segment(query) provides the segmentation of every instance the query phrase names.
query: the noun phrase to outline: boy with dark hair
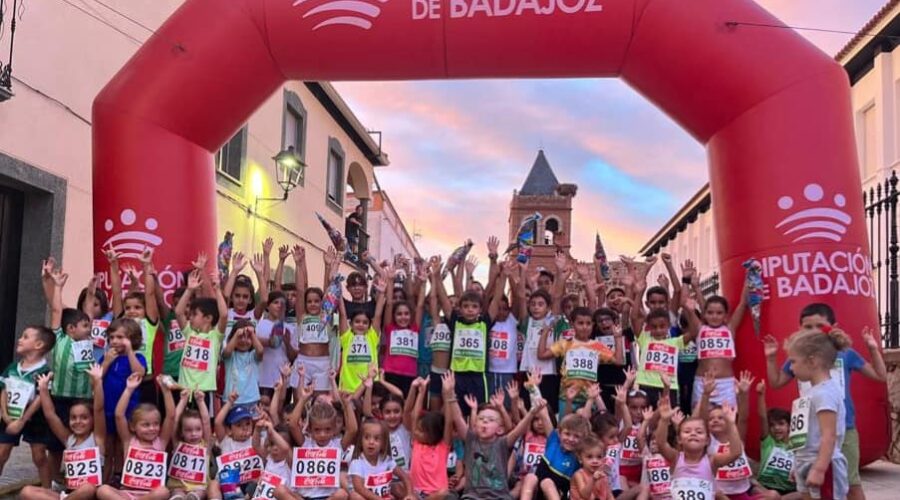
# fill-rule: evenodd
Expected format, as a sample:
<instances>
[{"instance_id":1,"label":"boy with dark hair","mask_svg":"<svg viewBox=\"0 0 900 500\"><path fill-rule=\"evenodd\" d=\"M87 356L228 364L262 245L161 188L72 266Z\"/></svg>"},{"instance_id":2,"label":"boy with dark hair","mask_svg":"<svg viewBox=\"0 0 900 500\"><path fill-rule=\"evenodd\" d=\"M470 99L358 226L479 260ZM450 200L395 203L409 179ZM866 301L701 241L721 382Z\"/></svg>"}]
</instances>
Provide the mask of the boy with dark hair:
<instances>
[{"instance_id":1,"label":"boy with dark hair","mask_svg":"<svg viewBox=\"0 0 900 500\"><path fill-rule=\"evenodd\" d=\"M789 448L789 437L791 416L790 412L781 408L766 409L766 382L761 380L757 386L758 400L758 412L760 420L760 437L761 441L759 470L756 478L763 488L777 492L781 496L792 494L796 495L796 486L791 473L794 461L793 452Z\"/></svg>"},{"instance_id":2,"label":"boy with dark hair","mask_svg":"<svg viewBox=\"0 0 900 500\"><path fill-rule=\"evenodd\" d=\"M55 337L52 331L43 326L28 326L23 331L16 344L16 354L19 359L8 366L0 379L0 400L5 401L6 405L0 405L2 416L2 431L0 431L0 473L8 460L13 446L18 446L22 436L31 447L32 459L39 473L42 487L50 488L51 474L47 458L47 447L51 439L46 422L40 409L40 400L36 397L37 377L50 371L45 356L55 345Z\"/></svg>"}]
</instances>

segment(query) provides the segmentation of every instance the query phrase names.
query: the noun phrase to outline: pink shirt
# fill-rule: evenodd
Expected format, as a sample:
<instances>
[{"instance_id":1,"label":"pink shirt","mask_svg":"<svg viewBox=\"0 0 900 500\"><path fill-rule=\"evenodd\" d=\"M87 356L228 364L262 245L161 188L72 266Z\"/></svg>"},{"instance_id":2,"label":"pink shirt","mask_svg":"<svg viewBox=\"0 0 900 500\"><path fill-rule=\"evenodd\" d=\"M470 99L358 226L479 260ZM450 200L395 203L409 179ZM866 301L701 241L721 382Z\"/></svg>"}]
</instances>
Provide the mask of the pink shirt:
<instances>
[{"instance_id":1,"label":"pink shirt","mask_svg":"<svg viewBox=\"0 0 900 500\"><path fill-rule=\"evenodd\" d=\"M714 483L715 480L709 456L704 453L700 461L691 465L685 461L684 452L679 452L677 461L672 475L672 479L688 478L705 480Z\"/></svg>"},{"instance_id":2,"label":"pink shirt","mask_svg":"<svg viewBox=\"0 0 900 500\"><path fill-rule=\"evenodd\" d=\"M418 345L419 329L417 325L411 324L405 328L401 328L394 323L390 323L386 329L385 342L382 361L382 367L386 373L411 377L417 376Z\"/></svg>"},{"instance_id":3,"label":"pink shirt","mask_svg":"<svg viewBox=\"0 0 900 500\"><path fill-rule=\"evenodd\" d=\"M412 461L410 473L414 488L418 492L429 494L442 490L446 490L449 486L447 472L447 461L450 449L449 445L442 440L436 446L430 446L414 441L412 445Z\"/></svg>"}]
</instances>

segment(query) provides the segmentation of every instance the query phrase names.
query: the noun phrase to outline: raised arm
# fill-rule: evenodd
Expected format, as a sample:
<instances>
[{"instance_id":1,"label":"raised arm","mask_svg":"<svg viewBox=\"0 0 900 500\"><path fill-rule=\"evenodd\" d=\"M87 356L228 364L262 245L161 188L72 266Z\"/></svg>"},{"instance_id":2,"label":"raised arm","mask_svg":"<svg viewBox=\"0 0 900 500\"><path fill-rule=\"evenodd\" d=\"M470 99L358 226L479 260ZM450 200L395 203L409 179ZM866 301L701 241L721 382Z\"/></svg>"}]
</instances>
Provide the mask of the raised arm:
<instances>
[{"instance_id":1,"label":"raised arm","mask_svg":"<svg viewBox=\"0 0 900 500\"><path fill-rule=\"evenodd\" d=\"M723 453L716 453L712 458L712 465L714 469L727 465L740 457L743 452L743 444L736 425L736 414L735 409L726 404L722 409L726 416L726 423L727 441L729 445L728 451ZM829 453L829 461L831 456Z\"/></svg>"},{"instance_id":2,"label":"raised arm","mask_svg":"<svg viewBox=\"0 0 900 500\"><path fill-rule=\"evenodd\" d=\"M371 323L371 325L379 335L382 331L382 328L381 328L386 296L386 283L376 278L376 281L374 285L376 292L376 296L375 313Z\"/></svg>"},{"instance_id":3,"label":"raised arm","mask_svg":"<svg viewBox=\"0 0 900 500\"><path fill-rule=\"evenodd\" d=\"M264 313L268 298L268 291L267 272L268 262L263 254L255 254L251 262L251 266L256 276L258 284L258 293L260 299L256 301L253 318L260 319Z\"/></svg>"},{"instance_id":4,"label":"raised arm","mask_svg":"<svg viewBox=\"0 0 900 500\"><path fill-rule=\"evenodd\" d=\"M430 260L431 271L432 275L432 286L436 293L436 297L439 305L445 317L448 318L452 315L453 309L450 301L445 290L441 276L441 260L439 256L433 256Z\"/></svg>"},{"instance_id":5,"label":"raised arm","mask_svg":"<svg viewBox=\"0 0 900 500\"><path fill-rule=\"evenodd\" d=\"M546 400L540 399L532 403L531 408L524 418L520 420L516 426L504 437L508 446L513 446L518 439L522 437L530 427L532 420L536 414L545 409L546 405Z\"/></svg>"},{"instance_id":6,"label":"raised arm","mask_svg":"<svg viewBox=\"0 0 900 500\"><path fill-rule=\"evenodd\" d=\"M755 379L748 370L743 370L735 383L737 395L737 428L742 441L746 439L749 416L749 406L750 390L752 389Z\"/></svg>"},{"instance_id":7,"label":"raised arm","mask_svg":"<svg viewBox=\"0 0 900 500\"><path fill-rule=\"evenodd\" d=\"M682 304L685 314L684 313L687 323L687 327L684 329L682 337L685 345L694 340L698 335L700 327L700 322L696 312L697 308L697 302L687 294L683 294Z\"/></svg>"},{"instance_id":8,"label":"raised arm","mask_svg":"<svg viewBox=\"0 0 900 500\"><path fill-rule=\"evenodd\" d=\"M278 291L282 291L284 268L285 262L290 252L288 245L283 245L278 248L278 257L275 271L274 282L274 290Z\"/></svg>"},{"instance_id":9,"label":"raised arm","mask_svg":"<svg viewBox=\"0 0 900 500\"><path fill-rule=\"evenodd\" d=\"M353 401L350 399L349 394L341 393L341 397L343 405L345 427L343 436L341 442L343 448L349 447L355 440L358 429L358 424L354 407Z\"/></svg>"},{"instance_id":10,"label":"raised arm","mask_svg":"<svg viewBox=\"0 0 900 500\"><path fill-rule=\"evenodd\" d=\"M199 288L201 283L200 276L200 272L197 270L193 270L188 277L185 292L183 293L175 307L176 319L180 328L185 328L188 324L188 317L187 319L188 308L193 296Z\"/></svg>"},{"instance_id":11,"label":"raised arm","mask_svg":"<svg viewBox=\"0 0 900 500\"><path fill-rule=\"evenodd\" d=\"M114 412L117 432L121 443L125 444L130 442L132 436L126 414L127 407L131 397L134 392L140 385L143 378L139 374L133 373L128 378L126 382L126 386L116 405Z\"/></svg>"},{"instance_id":12,"label":"raised arm","mask_svg":"<svg viewBox=\"0 0 900 500\"><path fill-rule=\"evenodd\" d=\"M124 306L122 288L122 283L118 259L118 255L112 247L103 250L109 264L109 274L112 298L112 310L115 318L121 316L124 311Z\"/></svg>"},{"instance_id":13,"label":"raised arm","mask_svg":"<svg viewBox=\"0 0 900 500\"><path fill-rule=\"evenodd\" d=\"M214 432L217 441L221 442L227 435L227 431L225 427L225 421L234 404L238 397L238 393L234 389L222 405L214 420Z\"/></svg>"},{"instance_id":14,"label":"raised arm","mask_svg":"<svg viewBox=\"0 0 900 500\"><path fill-rule=\"evenodd\" d=\"M728 329L735 334L742 321L747 309L747 296L749 292L748 284L745 281L741 294L739 302L732 312L731 316L728 323Z\"/></svg>"},{"instance_id":15,"label":"raised arm","mask_svg":"<svg viewBox=\"0 0 900 500\"><path fill-rule=\"evenodd\" d=\"M52 274L52 278L54 282L54 286L53 297L50 305L51 307L51 316L50 323L51 329L61 328L62 313L63 309L62 296L62 292L68 278L68 275L60 269L55 269Z\"/></svg>"},{"instance_id":16,"label":"raised arm","mask_svg":"<svg viewBox=\"0 0 900 500\"><path fill-rule=\"evenodd\" d=\"M152 324L157 324L159 320L159 309L156 300L156 295L155 290L156 282L153 270L152 259L154 251L152 247L145 247L140 256L140 261L142 265L144 284L145 306L145 315L147 320Z\"/></svg>"},{"instance_id":17,"label":"raised arm","mask_svg":"<svg viewBox=\"0 0 900 500\"><path fill-rule=\"evenodd\" d=\"M460 439L465 439L468 433L468 425L462 415L455 393L455 377L452 371L448 371L442 375L442 390L444 406L450 406L450 410L453 422L456 429L457 435Z\"/></svg>"},{"instance_id":18,"label":"raised arm","mask_svg":"<svg viewBox=\"0 0 900 500\"><path fill-rule=\"evenodd\" d=\"M768 412L766 398L766 384L765 380L761 380L757 385L757 392L758 396L757 403L758 416L760 420L760 438L763 439L769 435L769 431Z\"/></svg>"},{"instance_id":19,"label":"raised arm","mask_svg":"<svg viewBox=\"0 0 900 500\"><path fill-rule=\"evenodd\" d=\"M53 376L53 372L43 375L39 375L37 379L39 395L42 410L46 421L51 431L60 442L66 442L71 434L69 430L56 413L49 389L50 382ZM101 413L102 415L102 398L100 398ZM95 415L97 405L95 400ZM103 426L105 427L105 415L104 420ZM95 428L97 423L95 421Z\"/></svg>"},{"instance_id":20,"label":"raised arm","mask_svg":"<svg viewBox=\"0 0 900 500\"><path fill-rule=\"evenodd\" d=\"M50 256L42 262L42 270L41 275L42 287L45 299L48 304L50 304L53 296L54 284L51 276L53 271L56 266L56 261L54 257ZM96 276L92 277L92 282L96 283ZM90 289L90 283L88 288Z\"/></svg>"},{"instance_id":21,"label":"raised arm","mask_svg":"<svg viewBox=\"0 0 900 500\"><path fill-rule=\"evenodd\" d=\"M421 329L424 315L426 292L426 280L421 280L418 285L419 291L416 297L414 316L415 326ZM436 321L436 317L432 316L432 325Z\"/></svg>"},{"instance_id":22,"label":"raised arm","mask_svg":"<svg viewBox=\"0 0 900 500\"><path fill-rule=\"evenodd\" d=\"M763 339L766 362L767 383L773 389L778 389L786 385L793 377L781 369L777 364L778 342L772 335L766 335Z\"/></svg>"},{"instance_id":23,"label":"raised arm","mask_svg":"<svg viewBox=\"0 0 900 500\"><path fill-rule=\"evenodd\" d=\"M298 297L297 305L298 315L305 312L305 303L304 299L306 291L309 287L308 278L308 271L305 250L300 244L295 244L291 252L294 260L295 268L295 285L297 289ZM327 288L329 281L325 281L322 286Z\"/></svg>"},{"instance_id":24,"label":"raised arm","mask_svg":"<svg viewBox=\"0 0 900 500\"><path fill-rule=\"evenodd\" d=\"M668 435L671 419L674 413L668 398L660 398L658 404L658 410L660 419L657 425L655 438L660 453L670 464L674 464L677 460L679 452L671 446L668 440Z\"/></svg>"},{"instance_id":25,"label":"raised arm","mask_svg":"<svg viewBox=\"0 0 900 500\"><path fill-rule=\"evenodd\" d=\"M157 380L163 398L165 411L165 417L162 423L160 434L160 438L165 448L172 439L175 431L175 404L171 389L168 385L162 383L161 379L162 375L158 375Z\"/></svg>"},{"instance_id":26,"label":"raised arm","mask_svg":"<svg viewBox=\"0 0 900 500\"><path fill-rule=\"evenodd\" d=\"M404 403L402 420L403 424L406 429L415 429L415 421L419 415L415 415L416 405L420 399L419 395L422 394L422 398L424 401L424 393L428 389L421 389L421 383L425 381L418 377L412 382L409 392L406 396Z\"/></svg>"},{"instance_id":27,"label":"raised arm","mask_svg":"<svg viewBox=\"0 0 900 500\"><path fill-rule=\"evenodd\" d=\"M887 378L887 370L885 362L878 343L875 339L870 329L867 326L863 331L863 337L868 350L872 359L871 363L866 362L860 370L863 375L874 380L881 382L885 382Z\"/></svg>"}]
</instances>

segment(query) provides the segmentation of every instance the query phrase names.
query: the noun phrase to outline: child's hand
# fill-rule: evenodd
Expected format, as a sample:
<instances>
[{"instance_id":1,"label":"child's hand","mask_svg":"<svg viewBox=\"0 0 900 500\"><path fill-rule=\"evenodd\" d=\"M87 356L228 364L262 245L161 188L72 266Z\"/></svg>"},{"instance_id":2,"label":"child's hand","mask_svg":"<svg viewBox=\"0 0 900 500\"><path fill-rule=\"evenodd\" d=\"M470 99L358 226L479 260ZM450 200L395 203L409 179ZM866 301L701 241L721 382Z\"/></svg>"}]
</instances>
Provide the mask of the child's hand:
<instances>
[{"instance_id":1,"label":"child's hand","mask_svg":"<svg viewBox=\"0 0 900 500\"><path fill-rule=\"evenodd\" d=\"M487 241L487 247L489 256L493 256L493 258L497 258L499 248L500 240L495 236L490 236Z\"/></svg>"},{"instance_id":2,"label":"child's hand","mask_svg":"<svg viewBox=\"0 0 900 500\"><path fill-rule=\"evenodd\" d=\"M188 277L187 288L195 291L200 288L202 280L201 276L200 271L195 269L190 273Z\"/></svg>"},{"instance_id":3,"label":"child's hand","mask_svg":"<svg viewBox=\"0 0 900 500\"><path fill-rule=\"evenodd\" d=\"M205 398L205 394L203 391L199 390L195 390L193 393L194 400L200 403L197 404L205 404L204 402Z\"/></svg>"},{"instance_id":4,"label":"child's hand","mask_svg":"<svg viewBox=\"0 0 900 500\"><path fill-rule=\"evenodd\" d=\"M473 411L477 410L478 404L478 402L476 398L471 394L467 394L463 397L465 402Z\"/></svg>"},{"instance_id":5,"label":"child's hand","mask_svg":"<svg viewBox=\"0 0 900 500\"><path fill-rule=\"evenodd\" d=\"M577 397L579 390L575 385L571 385L565 389L565 395L566 401L571 402Z\"/></svg>"},{"instance_id":6,"label":"child's hand","mask_svg":"<svg viewBox=\"0 0 900 500\"><path fill-rule=\"evenodd\" d=\"M776 357L778 350L778 343L774 336L770 335L766 335L763 339L764 347L764 353L766 357Z\"/></svg>"},{"instance_id":7,"label":"child's hand","mask_svg":"<svg viewBox=\"0 0 900 500\"><path fill-rule=\"evenodd\" d=\"M284 363L279 369L280 374L282 379L285 380L290 376L291 372L291 367L290 363Z\"/></svg>"},{"instance_id":8,"label":"child's hand","mask_svg":"<svg viewBox=\"0 0 900 500\"><path fill-rule=\"evenodd\" d=\"M703 390L703 394L710 396L715 391L716 381L715 370L711 368L705 373L703 377L704 385Z\"/></svg>"},{"instance_id":9,"label":"child's hand","mask_svg":"<svg viewBox=\"0 0 900 500\"><path fill-rule=\"evenodd\" d=\"M689 259L682 263L681 266L682 277L690 279L696 274L696 269L693 264L692 260Z\"/></svg>"},{"instance_id":10,"label":"child's hand","mask_svg":"<svg viewBox=\"0 0 900 500\"><path fill-rule=\"evenodd\" d=\"M669 288L669 281L668 277L664 274L660 273L657 278L657 281L658 285L666 289L667 291Z\"/></svg>"},{"instance_id":11,"label":"child's hand","mask_svg":"<svg viewBox=\"0 0 900 500\"><path fill-rule=\"evenodd\" d=\"M540 383L542 379L541 371L539 367L535 367L527 373L527 378L526 385L537 387Z\"/></svg>"},{"instance_id":12,"label":"child's hand","mask_svg":"<svg viewBox=\"0 0 900 500\"><path fill-rule=\"evenodd\" d=\"M447 371L442 376L442 390L445 400L448 396L452 397L455 393L455 374L451 371Z\"/></svg>"},{"instance_id":13,"label":"child's hand","mask_svg":"<svg viewBox=\"0 0 900 500\"><path fill-rule=\"evenodd\" d=\"M266 266L266 262L262 254L257 253L253 255L250 265L254 272L260 276L262 276Z\"/></svg>"},{"instance_id":14,"label":"child's hand","mask_svg":"<svg viewBox=\"0 0 900 500\"><path fill-rule=\"evenodd\" d=\"M38 387L39 391L44 391L48 390L51 381L53 377L53 372L48 372L50 373L40 375L37 377Z\"/></svg>"},{"instance_id":15,"label":"child's hand","mask_svg":"<svg viewBox=\"0 0 900 500\"><path fill-rule=\"evenodd\" d=\"M180 400L185 401L187 401L189 397L190 399L191 391L188 389L182 389L180 392Z\"/></svg>"},{"instance_id":16,"label":"child's hand","mask_svg":"<svg viewBox=\"0 0 900 500\"><path fill-rule=\"evenodd\" d=\"M547 403L545 399L541 398L536 398L533 402L529 413L533 416L543 409L547 407Z\"/></svg>"},{"instance_id":17,"label":"child's hand","mask_svg":"<svg viewBox=\"0 0 900 500\"><path fill-rule=\"evenodd\" d=\"M236 390L232 390L228 397L228 402L233 405L234 405L237 400L239 396L238 392Z\"/></svg>"},{"instance_id":18,"label":"child's hand","mask_svg":"<svg viewBox=\"0 0 900 500\"><path fill-rule=\"evenodd\" d=\"M42 261L42 277L49 277L56 266L56 261L54 257L50 256L47 259Z\"/></svg>"},{"instance_id":19,"label":"child's hand","mask_svg":"<svg viewBox=\"0 0 900 500\"><path fill-rule=\"evenodd\" d=\"M218 272L215 271L208 274L209 282L213 290L220 289L220 277Z\"/></svg>"},{"instance_id":20,"label":"child's hand","mask_svg":"<svg viewBox=\"0 0 900 500\"><path fill-rule=\"evenodd\" d=\"M598 383L593 383L588 386L587 392L587 396L588 400L595 400L601 396L602 390Z\"/></svg>"},{"instance_id":21,"label":"child's hand","mask_svg":"<svg viewBox=\"0 0 900 500\"><path fill-rule=\"evenodd\" d=\"M149 246L145 246L139 257L139 261L145 266L148 266L152 264L152 259L154 251L154 248Z\"/></svg>"},{"instance_id":22,"label":"child's hand","mask_svg":"<svg viewBox=\"0 0 900 500\"><path fill-rule=\"evenodd\" d=\"M626 379L624 384L630 387L634 385L633 384L636 378L637 374L636 370L633 368L623 369Z\"/></svg>"},{"instance_id":23,"label":"child's hand","mask_svg":"<svg viewBox=\"0 0 900 500\"><path fill-rule=\"evenodd\" d=\"M518 382L514 380L510 380L506 386L506 390L507 394L511 400L515 400L519 399L520 395L519 387Z\"/></svg>"},{"instance_id":24,"label":"child's hand","mask_svg":"<svg viewBox=\"0 0 900 500\"><path fill-rule=\"evenodd\" d=\"M805 482L808 486L819 487L824 483L825 472L814 465L812 466L809 471Z\"/></svg>"},{"instance_id":25,"label":"child's hand","mask_svg":"<svg viewBox=\"0 0 900 500\"><path fill-rule=\"evenodd\" d=\"M726 417L729 422L734 423L736 422L736 409L732 407L727 403L723 403L722 410Z\"/></svg>"},{"instance_id":26,"label":"child's hand","mask_svg":"<svg viewBox=\"0 0 900 500\"><path fill-rule=\"evenodd\" d=\"M142 381L142 376L137 373L133 373L126 379L126 388L133 390L136 390L140 385Z\"/></svg>"},{"instance_id":27,"label":"child's hand","mask_svg":"<svg viewBox=\"0 0 900 500\"><path fill-rule=\"evenodd\" d=\"M862 332L862 335L866 345L870 350L876 350L880 347L878 343L875 339L869 326L865 326Z\"/></svg>"},{"instance_id":28,"label":"child's hand","mask_svg":"<svg viewBox=\"0 0 900 500\"><path fill-rule=\"evenodd\" d=\"M284 262L287 258L289 256L290 252L288 245L281 245L278 250L278 256L279 262Z\"/></svg>"},{"instance_id":29,"label":"child's hand","mask_svg":"<svg viewBox=\"0 0 900 500\"><path fill-rule=\"evenodd\" d=\"M658 402L658 411L661 419L666 420L671 420L674 412L671 406L668 398L663 398L661 397Z\"/></svg>"},{"instance_id":30,"label":"child's hand","mask_svg":"<svg viewBox=\"0 0 900 500\"><path fill-rule=\"evenodd\" d=\"M626 386L618 385L615 388L616 392L615 399L616 403L622 404L626 404L627 400L627 391L625 387Z\"/></svg>"},{"instance_id":31,"label":"child's hand","mask_svg":"<svg viewBox=\"0 0 900 500\"><path fill-rule=\"evenodd\" d=\"M268 237L264 241L262 246L264 255L270 255L272 250L274 246L274 242L272 238Z\"/></svg>"},{"instance_id":32,"label":"child's hand","mask_svg":"<svg viewBox=\"0 0 900 500\"><path fill-rule=\"evenodd\" d=\"M90 367L86 369L86 371L92 380L97 381L102 380L103 375L103 371L101 366L93 362Z\"/></svg>"},{"instance_id":33,"label":"child's hand","mask_svg":"<svg viewBox=\"0 0 900 500\"><path fill-rule=\"evenodd\" d=\"M64 287L68 278L68 274L64 273L62 270L57 268L51 272L51 278L56 286L60 288Z\"/></svg>"},{"instance_id":34,"label":"child's hand","mask_svg":"<svg viewBox=\"0 0 900 500\"><path fill-rule=\"evenodd\" d=\"M766 393L766 383L765 379L763 379L757 384L756 389L758 394L763 395Z\"/></svg>"},{"instance_id":35,"label":"child's hand","mask_svg":"<svg viewBox=\"0 0 900 500\"><path fill-rule=\"evenodd\" d=\"M201 269L199 270L205 269L206 265L208 261L208 255L204 252L199 252L195 260L191 262L193 269Z\"/></svg>"},{"instance_id":36,"label":"child's hand","mask_svg":"<svg viewBox=\"0 0 900 500\"><path fill-rule=\"evenodd\" d=\"M655 412L653 408L648 406L648 407L643 408L641 411L643 422L649 423L649 422L652 418Z\"/></svg>"},{"instance_id":37,"label":"child's hand","mask_svg":"<svg viewBox=\"0 0 900 500\"><path fill-rule=\"evenodd\" d=\"M295 244L292 249L291 253L295 262L305 262L305 248L298 244Z\"/></svg>"},{"instance_id":38,"label":"child's hand","mask_svg":"<svg viewBox=\"0 0 900 500\"><path fill-rule=\"evenodd\" d=\"M678 426L684 421L685 417L683 413L679 408L675 408L671 417L671 421L674 426Z\"/></svg>"},{"instance_id":39,"label":"child's hand","mask_svg":"<svg viewBox=\"0 0 900 500\"><path fill-rule=\"evenodd\" d=\"M236 252L233 256L232 260L232 264L233 272L235 275L240 273L247 265L247 260L242 252Z\"/></svg>"},{"instance_id":40,"label":"child's hand","mask_svg":"<svg viewBox=\"0 0 900 500\"><path fill-rule=\"evenodd\" d=\"M110 247L103 250L104 254L108 261L112 265L118 265L118 255L112 247L111 245Z\"/></svg>"},{"instance_id":41,"label":"child's hand","mask_svg":"<svg viewBox=\"0 0 900 500\"><path fill-rule=\"evenodd\" d=\"M472 276L478 264L478 259L473 255L469 255L466 261L465 266L466 271L469 276Z\"/></svg>"},{"instance_id":42,"label":"child's hand","mask_svg":"<svg viewBox=\"0 0 900 500\"><path fill-rule=\"evenodd\" d=\"M496 392L490 397L490 404L498 408L503 406L505 401L505 395L502 389L498 388Z\"/></svg>"},{"instance_id":43,"label":"child's hand","mask_svg":"<svg viewBox=\"0 0 900 500\"><path fill-rule=\"evenodd\" d=\"M305 365L304 363L299 363L297 367L296 371L301 382L305 381L305 374L306 370Z\"/></svg>"},{"instance_id":44,"label":"child's hand","mask_svg":"<svg viewBox=\"0 0 900 500\"><path fill-rule=\"evenodd\" d=\"M748 393L752 387L755 380L750 371L746 370L741 371L739 379L736 380L736 386L738 393Z\"/></svg>"},{"instance_id":45,"label":"child's hand","mask_svg":"<svg viewBox=\"0 0 900 500\"><path fill-rule=\"evenodd\" d=\"M664 389L667 393L671 388L671 379L668 374L662 373L661 372L660 377L664 387Z\"/></svg>"},{"instance_id":46,"label":"child's hand","mask_svg":"<svg viewBox=\"0 0 900 500\"><path fill-rule=\"evenodd\" d=\"M162 391L167 393L171 392L175 385L173 384L174 380L169 376L164 374L161 374L156 376L155 380Z\"/></svg>"}]
</instances>

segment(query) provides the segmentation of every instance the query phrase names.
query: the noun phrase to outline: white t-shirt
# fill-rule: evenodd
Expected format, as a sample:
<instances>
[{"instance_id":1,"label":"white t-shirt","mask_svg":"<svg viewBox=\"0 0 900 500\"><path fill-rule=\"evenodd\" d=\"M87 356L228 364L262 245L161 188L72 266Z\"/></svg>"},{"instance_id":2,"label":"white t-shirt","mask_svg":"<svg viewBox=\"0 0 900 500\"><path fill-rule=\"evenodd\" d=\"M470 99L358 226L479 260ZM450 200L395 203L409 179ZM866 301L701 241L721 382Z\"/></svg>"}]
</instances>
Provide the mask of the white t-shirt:
<instances>
[{"instance_id":1,"label":"white t-shirt","mask_svg":"<svg viewBox=\"0 0 900 500\"><path fill-rule=\"evenodd\" d=\"M392 458L387 458L379 457L377 463L373 465L362 455L350 462L348 473L351 476L357 476L361 478L365 486L377 496L384 498L390 498L390 484L393 477L393 471L397 466Z\"/></svg>"},{"instance_id":2,"label":"white t-shirt","mask_svg":"<svg viewBox=\"0 0 900 500\"><path fill-rule=\"evenodd\" d=\"M538 367L543 375L556 375L556 360L552 359L542 360L538 359L538 346L540 339L540 334L542 329L553 321L553 316L549 313L545 318L538 320L529 317L527 321L527 328L525 338L525 342L520 365L520 371L526 372ZM554 340L554 331L548 334L545 345L549 348L552 344Z\"/></svg>"},{"instance_id":3,"label":"white t-shirt","mask_svg":"<svg viewBox=\"0 0 900 500\"><path fill-rule=\"evenodd\" d=\"M495 322L489 333L489 367L488 371L494 373L514 373L517 371L518 341L517 319L510 313L504 321Z\"/></svg>"},{"instance_id":4,"label":"white t-shirt","mask_svg":"<svg viewBox=\"0 0 900 500\"><path fill-rule=\"evenodd\" d=\"M269 347L269 340L277 323L284 328L283 342L291 342L292 346L296 347L295 326L280 322L276 322L266 317L260 319L256 329L257 336L264 347L264 353L263 358L259 365L259 386L263 388L274 388L276 383L280 378L280 367L289 361L283 344L275 347Z\"/></svg>"},{"instance_id":5,"label":"white t-shirt","mask_svg":"<svg viewBox=\"0 0 900 500\"><path fill-rule=\"evenodd\" d=\"M411 438L410 434L404 426L400 425L395 430L390 432L390 443L391 457L395 464L405 470L409 470L411 451Z\"/></svg>"}]
</instances>

